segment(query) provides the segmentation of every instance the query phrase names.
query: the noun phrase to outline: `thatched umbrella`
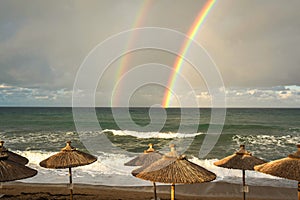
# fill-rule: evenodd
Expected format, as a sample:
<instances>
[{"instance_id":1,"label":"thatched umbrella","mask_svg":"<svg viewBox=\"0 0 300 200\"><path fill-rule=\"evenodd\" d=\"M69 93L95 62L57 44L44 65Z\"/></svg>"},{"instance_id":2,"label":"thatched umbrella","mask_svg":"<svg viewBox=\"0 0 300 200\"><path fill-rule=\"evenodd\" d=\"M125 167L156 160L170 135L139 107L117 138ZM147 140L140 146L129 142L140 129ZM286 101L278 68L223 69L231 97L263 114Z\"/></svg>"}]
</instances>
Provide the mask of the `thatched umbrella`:
<instances>
[{"instance_id":1,"label":"thatched umbrella","mask_svg":"<svg viewBox=\"0 0 300 200\"><path fill-rule=\"evenodd\" d=\"M0 153L3 152L1 153L6 153L8 156L8 160L12 160L11 161L25 165L30 161L26 158L20 155L15 153L8 150L4 147L4 141L0 141Z\"/></svg>"},{"instance_id":2,"label":"thatched umbrella","mask_svg":"<svg viewBox=\"0 0 300 200\"><path fill-rule=\"evenodd\" d=\"M298 150L295 153L288 155L288 157L277 160L272 161L264 164L255 166L254 169L257 171L275 176L292 180L294 180L298 181L298 200L300 200L300 144L297 145Z\"/></svg>"},{"instance_id":3,"label":"thatched umbrella","mask_svg":"<svg viewBox=\"0 0 300 200\"><path fill-rule=\"evenodd\" d=\"M126 166L142 166L151 164L156 161L162 157L162 154L161 154L153 148L153 144L150 143L148 146L150 147L146 150L143 151L145 152L139 155L133 159L129 161L124 164Z\"/></svg>"},{"instance_id":4,"label":"thatched umbrella","mask_svg":"<svg viewBox=\"0 0 300 200\"><path fill-rule=\"evenodd\" d=\"M216 177L215 173L209 171L202 167L187 160L185 156L176 156L178 155L175 149L175 145L171 145L171 152L166 154L159 160L153 163L147 167L143 167L143 169L138 169L133 171L132 174L137 177L146 180L152 181L154 182L171 183L171 199L174 200L175 198L175 183L184 184L189 184L207 182L214 180Z\"/></svg>"},{"instance_id":5,"label":"thatched umbrella","mask_svg":"<svg viewBox=\"0 0 300 200\"><path fill-rule=\"evenodd\" d=\"M133 159L129 161L124 164L126 166L147 166L153 163L158 160L162 157L162 154L161 154L153 148L153 144L150 143L148 146L150 147L146 150L143 151L145 152L141 154ZM154 183L153 181L154 199L157 200L156 185L155 181Z\"/></svg>"},{"instance_id":6,"label":"thatched umbrella","mask_svg":"<svg viewBox=\"0 0 300 200\"><path fill-rule=\"evenodd\" d=\"M214 163L214 165L221 167L232 169L240 169L242 170L243 192L243 199L245 200L246 192L245 194L246 191L245 186L246 188L245 181L245 170L254 170L254 166L257 165L265 163L265 161L254 156L252 156L252 154L245 149L245 145L240 145L240 150L235 153L234 154L224 158Z\"/></svg>"},{"instance_id":7,"label":"thatched umbrella","mask_svg":"<svg viewBox=\"0 0 300 200\"><path fill-rule=\"evenodd\" d=\"M65 168L69 168L69 172L70 192L70 199L72 200L73 198L73 190L71 185L72 183L72 172L71 168L74 167L86 165L94 162L98 159L95 156L82 152L71 146L71 141L66 142L66 147L62 148L60 152L51 156L48 158L40 162L40 166L47 168L60 169Z\"/></svg>"},{"instance_id":8,"label":"thatched umbrella","mask_svg":"<svg viewBox=\"0 0 300 200\"><path fill-rule=\"evenodd\" d=\"M13 161L9 159L9 155L7 153L3 153L3 151L0 155L0 182L5 182L23 179L32 177L36 175L37 173L37 171L26 166L22 164L14 162Z\"/></svg>"}]
</instances>

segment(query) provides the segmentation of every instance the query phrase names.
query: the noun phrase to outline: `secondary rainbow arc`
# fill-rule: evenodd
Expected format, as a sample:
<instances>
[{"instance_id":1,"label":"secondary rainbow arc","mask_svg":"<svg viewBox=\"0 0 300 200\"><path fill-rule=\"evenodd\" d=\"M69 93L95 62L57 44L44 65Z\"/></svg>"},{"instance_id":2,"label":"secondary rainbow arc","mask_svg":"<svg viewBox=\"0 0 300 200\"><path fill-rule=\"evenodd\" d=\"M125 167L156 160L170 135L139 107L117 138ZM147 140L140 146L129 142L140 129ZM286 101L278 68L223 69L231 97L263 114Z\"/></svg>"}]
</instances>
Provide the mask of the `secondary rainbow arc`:
<instances>
[{"instance_id":1,"label":"secondary rainbow arc","mask_svg":"<svg viewBox=\"0 0 300 200\"><path fill-rule=\"evenodd\" d=\"M183 64L184 58L190 46L203 24L209 13L212 9L216 2L216 0L208 0L204 6L202 8L196 18L187 35L187 38L182 47L180 51L180 53L177 57L174 63L174 68L169 78L167 86L165 90L164 97L161 103L162 107L166 108L170 106L171 99L172 95L172 90L175 86L176 79L178 74L179 74Z\"/></svg>"}]
</instances>

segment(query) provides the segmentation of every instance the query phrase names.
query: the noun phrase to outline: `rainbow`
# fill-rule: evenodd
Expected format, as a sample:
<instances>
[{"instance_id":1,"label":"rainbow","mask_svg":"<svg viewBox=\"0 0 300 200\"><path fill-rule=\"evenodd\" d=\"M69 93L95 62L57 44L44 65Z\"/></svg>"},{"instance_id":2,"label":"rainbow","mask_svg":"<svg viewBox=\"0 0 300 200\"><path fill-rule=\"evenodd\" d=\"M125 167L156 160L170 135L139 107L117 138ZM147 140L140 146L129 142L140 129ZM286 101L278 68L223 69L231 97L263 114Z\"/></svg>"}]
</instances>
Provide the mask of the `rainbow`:
<instances>
[{"instance_id":1,"label":"rainbow","mask_svg":"<svg viewBox=\"0 0 300 200\"><path fill-rule=\"evenodd\" d=\"M140 6L141 8L136 16L135 20L133 24L133 28L137 28L141 26L142 26L151 6L151 1L142 1ZM115 76L116 81L126 72L127 66L130 60L130 54L127 54L126 56L125 54L121 60L119 70L116 74L116 78ZM130 48L134 42L136 36L138 35L133 35L129 40L127 43L126 48L126 49L130 49Z\"/></svg>"},{"instance_id":2,"label":"rainbow","mask_svg":"<svg viewBox=\"0 0 300 200\"><path fill-rule=\"evenodd\" d=\"M172 73L168 81L168 83L165 91L163 100L162 101L162 107L166 108L169 107L170 102L172 94L172 88L174 87L176 80L177 74L180 72L185 55L189 49L190 45L194 39L204 21L216 2L218 0L208 0L204 6L201 10L198 15L190 29L187 35L189 37L188 38L184 43L181 50L174 63L174 68Z\"/></svg>"},{"instance_id":3,"label":"rainbow","mask_svg":"<svg viewBox=\"0 0 300 200\"><path fill-rule=\"evenodd\" d=\"M141 27L152 5L152 1L141 1L140 6L139 12L137 14L134 22L132 26L133 28L137 28ZM116 84L121 76L126 73L129 64L131 59L131 55L130 54L126 54L120 59L120 63L114 79ZM134 41L137 36L136 34L133 34L127 43L125 49L130 49L130 48L134 42ZM114 98L111 102L111 106L112 108L114 104L117 105L121 94L116 93ZM122 90L120 89L119 89L120 91Z\"/></svg>"}]
</instances>

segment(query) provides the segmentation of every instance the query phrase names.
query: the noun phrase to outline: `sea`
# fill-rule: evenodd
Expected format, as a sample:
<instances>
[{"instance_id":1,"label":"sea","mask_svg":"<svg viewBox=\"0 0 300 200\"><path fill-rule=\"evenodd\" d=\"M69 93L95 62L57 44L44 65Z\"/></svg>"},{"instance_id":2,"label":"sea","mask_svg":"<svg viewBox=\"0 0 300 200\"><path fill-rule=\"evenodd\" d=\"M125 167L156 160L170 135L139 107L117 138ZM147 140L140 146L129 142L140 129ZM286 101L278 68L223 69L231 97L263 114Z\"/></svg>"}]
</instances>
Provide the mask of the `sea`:
<instances>
[{"instance_id":1,"label":"sea","mask_svg":"<svg viewBox=\"0 0 300 200\"><path fill-rule=\"evenodd\" d=\"M98 185L123 186L151 185L150 182L133 177L130 172L137 167L124 166L124 163L132 159L147 149L149 143L153 143L155 149L162 153L168 153L170 143L176 143L180 154L184 154L191 161L217 174L217 181L241 184L242 170L227 169L214 166L214 162L232 154L239 149L239 145L244 144L246 148L252 155L268 161L283 158L297 150L296 144L300 142L300 108L227 108L223 124L216 124L221 128L214 142L211 142L211 150L204 156L198 156L210 127L216 125L212 123L212 109L206 108L156 108L76 108L76 116L73 107L0 107L0 140L5 141L5 147L12 151L28 158L29 162L28 166L38 170L38 174L32 178L21 180L21 182L40 183L68 183L68 169L47 169L39 166L39 162L60 151L65 145L66 141L72 141L72 145L78 149L95 155L98 159L95 163L84 166L73 168L73 182L78 183ZM284 187L297 187L296 181L283 179L253 171L246 171L246 181L248 185L260 185ZM78 121L85 124L84 129Z\"/></svg>"}]
</instances>

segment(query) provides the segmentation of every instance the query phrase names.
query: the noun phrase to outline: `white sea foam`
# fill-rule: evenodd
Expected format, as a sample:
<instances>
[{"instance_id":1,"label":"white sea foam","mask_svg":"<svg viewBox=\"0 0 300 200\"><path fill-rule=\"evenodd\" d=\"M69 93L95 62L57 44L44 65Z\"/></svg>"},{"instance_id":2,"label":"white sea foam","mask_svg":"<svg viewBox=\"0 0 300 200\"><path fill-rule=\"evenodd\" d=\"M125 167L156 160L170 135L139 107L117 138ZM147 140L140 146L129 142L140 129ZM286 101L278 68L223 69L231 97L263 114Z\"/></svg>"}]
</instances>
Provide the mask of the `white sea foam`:
<instances>
[{"instance_id":1,"label":"white sea foam","mask_svg":"<svg viewBox=\"0 0 300 200\"><path fill-rule=\"evenodd\" d=\"M298 135L293 135L289 134L287 135L237 135L233 136L232 141L237 143L238 144L246 144L248 150L249 149L254 155L258 155L261 158L267 161L273 160L285 157L296 150L296 149L295 145L299 142L300 138L300 136Z\"/></svg>"},{"instance_id":2,"label":"white sea foam","mask_svg":"<svg viewBox=\"0 0 300 200\"><path fill-rule=\"evenodd\" d=\"M149 184L145 181L132 177L131 172L135 167L124 166L124 163L128 161L133 158L125 155L115 154L99 153L97 161L89 165L77 167L73 169L73 174L74 182L78 183L93 184L118 185L147 185ZM23 182L44 183L68 183L68 170L64 169L47 169L39 166L40 161L41 161L56 153L56 152L29 151L16 151L21 155L26 157L30 160L28 166L37 170L38 170L38 174L34 177L28 179L22 180Z\"/></svg>"},{"instance_id":3,"label":"white sea foam","mask_svg":"<svg viewBox=\"0 0 300 200\"><path fill-rule=\"evenodd\" d=\"M73 177L75 183L96 184L133 186L136 185L150 185L150 182L144 181L136 178L131 175L131 172L135 167L124 166L124 163L134 158L126 155L118 154L110 154L101 152L97 155L98 159L94 164L73 168ZM64 169L46 169L39 166L39 162L56 153L57 152L27 151L20 151L16 152L29 159L29 166L35 169L40 173L35 177L23 180L24 182L47 183L68 183L68 170ZM213 172L217 175L217 181L223 181L240 184L242 175L241 170L232 170L218 167L212 164L218 159L201 160L195 157L189 158L189 160ZM246 174L247 178L246 180L248 185L269 185L281 187L295 187L296 182L283 179L253 171L247 171Z\"/></svg>"},{"instance_id":4,"label":"white sea foam","mask_svg":"<svg viewBox=\"0 0 300 200\"><path fill-rule=\"evenodd\" d=\"M288 144L294 145L298 143L300 139L300 136L295 135L291 135L287 134L289 135L236 135L233 139L234 141L241 142L241 141L245 142L249 144L260 145L275 145L278 147L285 146Z\"/></svg>"},{"instance_id":5,"label":"white sea foam","mask_svg":"<svg viewBox=\"0 0 300 200\"><path fill-rule=\"evenodd\" d=\"M121 136L131 136L139 138L144 138L142 139L149 138L156 138L165 139L180 138L184 138L195 137L195 136L203 134L204 133L196 133L190 134L186 133L175 133L171 132L167 133L155 132L141 132L125 130L115 130L107 129L102 132L110 132L114 135Z\"/></svg>"}]
</instances>

